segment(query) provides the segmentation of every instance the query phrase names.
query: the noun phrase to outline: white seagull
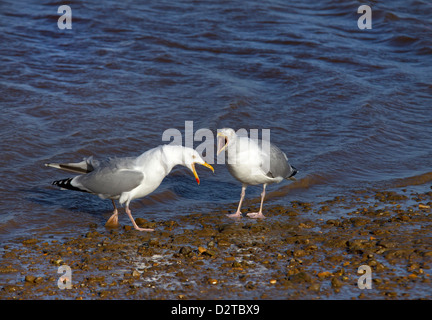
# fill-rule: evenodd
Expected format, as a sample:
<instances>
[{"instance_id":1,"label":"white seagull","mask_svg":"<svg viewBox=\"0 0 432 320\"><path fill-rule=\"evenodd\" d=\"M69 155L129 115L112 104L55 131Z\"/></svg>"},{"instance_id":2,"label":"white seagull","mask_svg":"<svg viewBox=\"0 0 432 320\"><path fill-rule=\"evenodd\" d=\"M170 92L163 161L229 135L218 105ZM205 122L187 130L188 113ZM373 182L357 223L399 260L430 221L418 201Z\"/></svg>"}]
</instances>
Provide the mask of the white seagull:
<instances>
[{"instance_id":1,"label":"white seagull","mask_svg":"<svg viewBox=\"0 0 432 320\"><path fill-rule=\"evenodd\" d=\"M286 154L277 147L269 142L264 142L258 139L254 140L247 137L239 137L234 130L230 128L219 129L217 134L218 140L218 156L223 150L227 149L227 157L228 161L227 166L231 175L242 183L242 188L240 201L236 213L227 216L233 218L238 218L242 216L240 209L244 198L246 189L248 185L252 185L263 184L263 190L261 194L261 202L259 211L246 214L251 218L265 218L262 212L266 186L273 183L280 183L283 179L292 180L296 180L294 177L298 170L289 164Z\"/></svg>"},{"instance_id":2,"label":"white seagull","mask_svg":"<svg viewBox=\"0 0 432 320\"><path fill-rule=\"evenodd\" d=\"M71 178L55 181L51 183L65 189L73 190L91 193L97 195L103 199L111 199L114 209L112 216L108 219L106 226L113 227L118 225L118 211L116 206L114 200L118 200L121 205L126 204L125 209L135 229L141 231L155 231L152 229L139 228L132 216L129 205L132 200L143 197L153 192L176 165L182 165L190 169L193 173L198 184L200 183L195 167L196 163L209 168L214 172L213 167L204 161L200 155L194 149L176 145L162 145L149 150L137 157L117 158L110 158L104 161L98 161L90 157L78 163L68 163L64 164L52 163L44 164L47 166L82 174Z\"/></svg>"}]
</instances>

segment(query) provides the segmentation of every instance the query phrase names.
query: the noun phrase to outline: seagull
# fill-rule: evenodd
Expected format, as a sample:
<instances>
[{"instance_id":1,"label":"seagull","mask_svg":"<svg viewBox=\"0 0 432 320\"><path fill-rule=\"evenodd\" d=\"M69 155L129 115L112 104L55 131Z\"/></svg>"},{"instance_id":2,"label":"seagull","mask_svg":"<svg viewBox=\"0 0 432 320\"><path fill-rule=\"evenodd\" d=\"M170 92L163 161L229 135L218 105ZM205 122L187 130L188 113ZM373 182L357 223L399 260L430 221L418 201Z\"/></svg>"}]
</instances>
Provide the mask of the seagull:
<instances>
[{"instance_id":1,"label":"seagull","mask_svg":"<svg viewBox=\"0 0 432 320\"><path fill-rule=\"evenodd\" d=\"M261 202L259 212L246 213L249 218L265 218L262 212L266 186L273 183L278 183L285 179L295 181L294 175L299 171L289 164L286 154L273 144L258 139L254 140L247 137L238 136L234 130L230 128L219 129L217 134L218 140L218 147L217 156L224 150L227 150L228 161L227 166L231 175L242 183L241 197L239 203L236 213L227 215L229 218L240 218L242 214L240 209L244 198L247 186L252 185L263 184L263 190L261 194Z\"/></svg>"},{"instance_id":2,"label":"seagull","mask_svg":"<svg viewBox=\"0 0 432 320\"><path fill-rule=\"evenodd\" d=\"M63 164L55 163L47 163L46 166L52 167L81 174L75 177L54 181L52 184L64 189L86 192L97 195L103 199L111 199L114 209L112 216L109 218L105 226L110 227L118 227L118 211L116 206L114 200L118 200L121 205L126 204L125 210L131 221L135 229L141 231L154 231L154 229L139 228L132 216L129 205L132 200L143 197L151 193L158 188L162 181L170 172L175 165L182 165L191 170L198 184L201 183L195 168L195 164L200 164L214 171L213 167L204 161L196 150L178 145L160 145L136 157L110 158L104 161L99 161L89 157L78 163L67 163Z\"/></svg>"}]
</instances>

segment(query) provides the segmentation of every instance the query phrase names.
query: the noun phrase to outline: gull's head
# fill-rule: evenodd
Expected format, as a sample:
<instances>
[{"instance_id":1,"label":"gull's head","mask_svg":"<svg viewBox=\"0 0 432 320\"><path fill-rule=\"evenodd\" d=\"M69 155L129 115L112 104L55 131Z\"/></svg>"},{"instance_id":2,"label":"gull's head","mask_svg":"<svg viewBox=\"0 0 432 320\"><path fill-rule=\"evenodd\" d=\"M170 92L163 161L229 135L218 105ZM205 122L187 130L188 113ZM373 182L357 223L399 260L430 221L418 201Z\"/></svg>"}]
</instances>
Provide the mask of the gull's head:
<instances>
[{"instance_id":1,"label":"gull's head","mask_svg":"<svg viewBox=\"0 0 432 320\"><path fill-rule=\"evenodd\" d=\"M184 148L183 157L184 165L191 170L198 184L200 184L200 180L197 173L195 168L195 164L199 164L204 166L210 169L214 172L214 170L212 166L204 161L197 151L191 148L185 148L187 147Z\"/></svg>"},{"instance_id":2,"label":"gull's head","mask_svg":"<svg viewBox=\"0 0 432 320\"><path fill-rule=\"evenodd\" d=\"M218 146L217 155L218 155L231 144L235 141L236 135L235 131L233 129L229 128L224 128L219 130L218 131L217 137L218 141Z\"/></svg>"}]
</instances>

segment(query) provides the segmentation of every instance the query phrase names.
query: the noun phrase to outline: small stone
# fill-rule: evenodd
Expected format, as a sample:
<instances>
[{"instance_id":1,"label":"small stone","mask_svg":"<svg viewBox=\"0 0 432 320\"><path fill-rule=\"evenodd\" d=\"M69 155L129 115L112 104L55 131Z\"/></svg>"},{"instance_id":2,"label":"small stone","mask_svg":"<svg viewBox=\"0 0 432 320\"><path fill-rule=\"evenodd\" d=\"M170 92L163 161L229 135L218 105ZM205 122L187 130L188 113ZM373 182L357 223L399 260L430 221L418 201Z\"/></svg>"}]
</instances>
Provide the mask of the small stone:
<instances>
[{"instance_id":1,"label":"small stone","mask_svg":"<svg viewBox=\"0 0 432 320\"><path fill-rule=\"evenodd\" d=\"M140 226L141 225L147 224L148 222L149 221L143 218L136 218L135 220L136 224Z\"/></svg>"},{"instance_id":2,"label":"small stone","mask_svg":"<svg viewBox=\"0 0 432 320\"><path fill-rule=\"evenodd\" d=\"M96 237L100 235L101 234L96 231L91 231L86 234L86 238L92 238Z\"/></svg>"},{"instance_id":3,"label":"small stone","mask_svg":"<svg viewBox=\"0 0 432 320\"><path fill-rule=\"evenodd\" d=\"M414 263L410 265L409 265L407 269L407 271L411 272L420 268L420 265L418 263Z\"/></svg>"},{"instance_id":4,"label":"small stone","mask_svg":"<svg viewBox=\"0 0 432 320\"><path fill-rule=\"evenodd\" d=\"M389 297L397 297L397 293L395 292L387 291L389 292L385 292L384 294Z\"/></svg>"},{"instance_id":5,"label":"small stone","mask_svg":"<svg viewBox=\"0 0 432 320\"><path fill-rule=\"evenodd\" d=\"M56 259L58 260L55 260L54 259L53 264L58 265L64 264L63 260L61 259Z\"/></svg>"},{"instance_id":6,"label":"small stone","mask_svg":"<svg viewBox=\"0 0 432 320\"><path fill-rule=\"evenodd\" d=\"M337 220L333 219L330 219L326 221L326 224L330 225L339 226L340 224L341 223Z\"/></svg>"},{"instance_id":7,"label":"small stone","mask_svg":"<svg viewBox=\"0 0 432 320\"><path fill-rule=\"evenodd\" d=\"M181 250L180 248L179 253L185 256L187 256L191 254L192 252L190 248L188 247L181 247Z\"/></svg>"},{"instance_id":8,"label":"small stone","mask_svg":"<svg viewBox=\"0 0 432 320\"><path fill-rule=\"evenodd\" d=\"M151 246L158 246L159 244L159 242L157 238L151 238L148 243L150 247Z\"/></svg>"},{"instance_id":9,"label":"small stone","mask_svg":"<svg viewBox=\"0 0 432 320\"><path fill-rule=\"evenodd\" d=\"M405 222L410 220L410 217L406 215L400 215L399 218L399 220L404 221L405 221Z\"/></svg>"},{"instance_id":10,"label":"small stone","mask_svg":"<svg viewBox=\"0 0 432 320\"><path fill-rule=\"evenodd\" d=\"M318 283L312 283L314 284L310 285L308 289L312 291L316 291L316 292L320 291L320 284Z\"/></svg>"},{"instance_id":11,"label":"small stone","mask_svg":"<svg viewBox=\"0 0 432 320\"><path fill-rule=\"evenodd\" d=\"M321 272L317 274L319 278L325 278L331 276L331 273L328 271L323 271L325 272Z\"/></svg>"},{"instance_id":12,"label":"small stone","mask_svg":"<svg viewBox=\"0 0 432 320\"><path fill-rule=\"evenodd\" d=\"M423 253L423 256L428 257L432 257L432 251L427 251Z\"/></svg>"},{"instance_id":13,"label":"small stone","mask_svg":"<svg viewBox=\"0 0 432 320\"><path fill-rule=\"evenodd\" d=\"M138 253L139 254L143 256L152 256L154 253L153 249L150 248L144 245L143 245L139 247L137 251Z\"/></svg>"},{"instance_id":14,"label":"small stone","mask_svg":"<svg viewBox=\"0 0 432 320\"><path fill-rule=\"evenodd\" d=\"M300 272L295 274L289 279L295 283L301 283L305 282L308 283L312 283L313 281L313 280L310 274L305 272Z\"/></svg>"},{"instance_id":15,"label":"small stone","mask_svg":"<svg viewBox=\"0 0 432 320\"><path fill-rule=\"evenodd\" d=\"M301 223L298 224L299 229L300 228L303 228L308 229L313 227L311 225L306 223L306 224L301 222Z\"/></svg>"},{"instance_id":16,"label":"small stone","mask_svg":"<svg viewBox=\"0 0 432 320\"><path fill-rule=\"evenodd\" d=\"M27 282L34 283L34 282L36 278L36 277L31 275L27 275L25 278L26 283Z\"/></svg>"},{"instance_id":17,"label":"small stone","mask_svg":"<svg viewBox=\"0 0 432 320\"><path fill-rule=\"evenodd\" d=\"M135 289L131 289L126 292L126 296L132 296L136 294L137 290Z\"/></svg>"},{"instance_id":18,"label":"small stone","mask_svg":"<svg viewBox=\"0 0 432 320\"><path fill-rule=\"evenodd\" d=\"M256 284L255 284L251 281L250 281L246 283L245 288L248 290L254 290L256 288Z\"/></svg>"},{"instance_id":19,"label":"small stone","mask_svg":"<svg viewBox=\"0 0 432 320\"><path fill-rule=\"evenodd\" d=\"M149 222L148 220L141 218L137 218L136 217L135 222L139 227L148 228L152 228L156 227L156 223L152 222Z\"/></svg>"},{"instance_id":20,"label":"small stone","mask_svg":"<svg viewBox=\"0 0 432 320\"><path fill-rule=\"evenodd\" d=\"M198 249L199 253L202 254L206 252L208 250L206 248L199 246Z\"/></svg>"},{"instance_id":21,"label":"small stone","mask_svg":"<svg viewBox=\"0 0 432 320\"><path fill-rule=\"evenodd\" d=\"M30 245L35 244L39 241L36 239L29 239L22 241L22 244L25 245Z\"/></svg>"},{"instance_id":22,"label":"small stone","mask_svg":"<svg viewBox=\"0 0 432 320\"><path fill-rule=\"evenodd\" d=\"M208 256L215 256L216 254L216 252L212 250L207 249L203 254L207 255Z\"/></svg>"},{"instance_id":23,"label":"small stone","mask_svg":"<svg viewBox=\"0 0 432 320\"><path fill-rule=\"evenodd\" d=\"M213 278L209 278L208 281L208 283L214 285L218 283L218 280Z\"/></svg>"},{"instance_id":24,"label":"small stone","mask_svg":"<svg viewBox=\"0 0 432 320\"><path fill-rule=\"evenodd\" d=\"M337 277L333 277L335 278L332 278L331 283L333 288L340 288L343 284Z\"/></svg>"},{"instance_id":25,"label":"small stone","mask_svg":"<svg viewBox=\"0 0 432 320\"><path fill-rule=\"evenodd\" d=\"M17 286L11 285L5 285L7 286L3 287L3 291L4 290L7 292L16 292L19 288Z\"/></svg>"},{"instance_id":26,"label":"small stone","mask_svg":"<svg viewBox=\"0 0 432 320\"><path fill-rule=\"evenodd\" d=\"M225 240L218 240L217 242L218 246L225 246L227 247L231 245L232 244Z\"/></svg>"},{"instance_id":27,"label":"small stone","mask_svg":"<svg viewBox=\"0 0 432 320\"><path fill-rule=\"evenodd\" d=\"M302 257L306 255L307 254L305 250L299 249L300 250L296 250L293 252L293 256L297 258L298 257Z\"/></svg>"},{"instance_id":28,"label":"small stone","mask_svg":"<svg viewBox=\"0 0 432 320\"><path fill-rule=\"evenodd\" d=\"M38 284L42 282L43 282L43 278L41 277L37 277L34 279L34 283Z\"/></svg>"}]
</instances>

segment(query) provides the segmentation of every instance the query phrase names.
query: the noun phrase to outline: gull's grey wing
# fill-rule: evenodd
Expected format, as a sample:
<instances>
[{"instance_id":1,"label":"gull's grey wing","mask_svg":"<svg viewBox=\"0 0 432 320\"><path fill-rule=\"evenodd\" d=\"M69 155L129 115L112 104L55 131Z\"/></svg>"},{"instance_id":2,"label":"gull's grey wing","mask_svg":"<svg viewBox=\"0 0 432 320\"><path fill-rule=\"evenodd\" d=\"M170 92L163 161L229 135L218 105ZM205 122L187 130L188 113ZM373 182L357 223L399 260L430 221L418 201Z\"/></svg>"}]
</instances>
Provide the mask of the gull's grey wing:
<instances>
[{"instance_id":1,"label":"gull's grey wing","mask_svg":"<svg viewBox=\"0 0 432 320\"><path fill-rule=\"evenodd\" d=\"M87 174L78 176L72 180L72 185L78 188L86 190L89 192L100 195L104 197L112 197L121 195L124 192L130 191L140 185L144 178L144 174L140 171L129 169L120 169L107 166L91 172Z\"/></svg>"},{"instance_id":2,"label":"gull's grey wing","mask_svg":"<svg viewBox=\"0 0 432 320\"><path fill-rule=\"evenodd\" d=\"M285 178L289 177L292 173L292 169L288 162L288 159L284 152L282 152L279 148L274 145L270 143L269 150L268 153L266 149L268 145L260 143L262 150L262 154L263 162L261 166L266 173L267 176L274 178L280 177Z\"/></svg>"}]
</instances>

